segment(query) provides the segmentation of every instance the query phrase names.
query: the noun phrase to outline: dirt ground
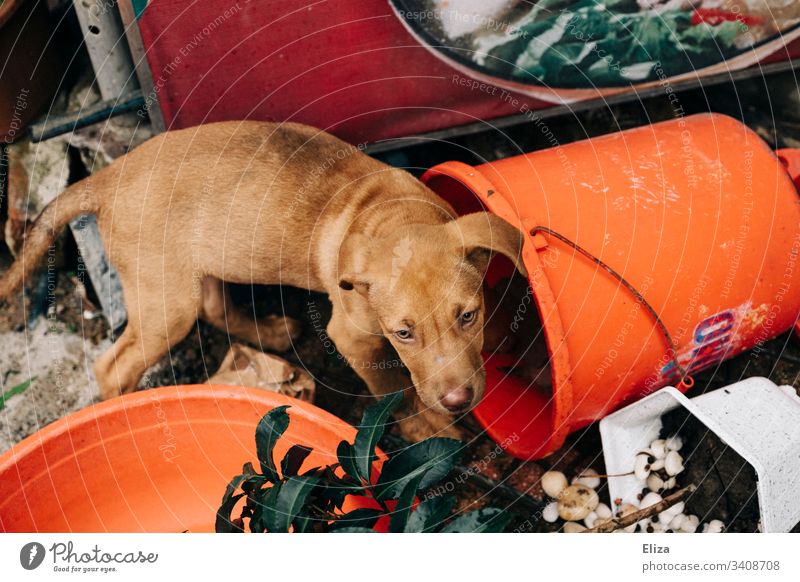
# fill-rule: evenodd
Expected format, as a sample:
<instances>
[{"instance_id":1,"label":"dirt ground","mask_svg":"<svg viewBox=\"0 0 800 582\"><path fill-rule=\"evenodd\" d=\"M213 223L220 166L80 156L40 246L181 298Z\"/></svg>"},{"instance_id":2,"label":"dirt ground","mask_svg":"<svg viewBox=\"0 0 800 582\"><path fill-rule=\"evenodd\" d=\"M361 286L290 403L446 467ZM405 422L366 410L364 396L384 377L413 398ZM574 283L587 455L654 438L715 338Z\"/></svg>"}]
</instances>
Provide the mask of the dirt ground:
<instances>
[{"instance_id":1,"label":"dirt ground","mask_svg":"<svg viewBox=\"0 0 800 582\"><path fill-rule=\"evenodd\" d=\"M109 328L94 306L91 288L84 287L75 274L75 247L68 234L62 240L60 262L55 275L53 299L48 305L41 297L42 282L28 289L25 301L21 292L0 309L0 376L4 393L32 378L29 388L5 399L0 415L0 453L45 425L96 400L97 392L91 368L92 360L111 344ZM564 448L540 462L522 462L506 456L473 425L467 426L475 434L461 469L468 477L459 492L460 508L490 505L509 507L520 515L514 526L518 531L551 531L557 528L536 517L545 500L538 480L543 472L554 467L572 476L589 466L604 474L600 440L596 425L570 436ZM316 404L355 424L370 400L362 382L327 342L324 331L331 306L324 296L290 288L236 286L233 291L234 301L257 317L282 311L303 321L304 333L284 358L310 371L317 382ZM771 78L725 86L682 93L682 103L687 113L715 109L745 120L774 147L799 146L800 108L791 73ZM447 159L460 159L469 163L547 147L541 135L524 126L508 130L502 137L495 133L457 138L448 143L425 145L380 156L389 162L415 168L417 172ZM765 344L759 353L746 353L696 376L696 385L689 395L695 395L752 376L765 376L777 383L800 387L800 341L787 333ZM234 338L200 322L191 335L174 348L149 374L149 386L204 382L218 367ZM561 143L670 117L673 111L664 99L653 99L555 119L550 123ZM752 498L753 480L741 479L728 484L722 495L731 500ZM4 271L12 258L4 246L0 250L0 272ZM783 112L777 121L773 111Z\"/></svg>"}]
</instances>

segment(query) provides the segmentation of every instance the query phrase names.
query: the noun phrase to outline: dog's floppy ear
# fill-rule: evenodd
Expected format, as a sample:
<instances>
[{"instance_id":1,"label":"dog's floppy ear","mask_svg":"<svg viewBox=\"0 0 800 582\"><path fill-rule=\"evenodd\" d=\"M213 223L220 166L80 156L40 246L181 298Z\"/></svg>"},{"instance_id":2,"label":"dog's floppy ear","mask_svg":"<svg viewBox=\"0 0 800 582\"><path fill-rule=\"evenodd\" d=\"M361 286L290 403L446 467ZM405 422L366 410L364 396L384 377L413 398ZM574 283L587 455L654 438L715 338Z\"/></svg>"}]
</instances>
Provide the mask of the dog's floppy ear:
<instances>
[{"instance_id":1,"label":"dog's floppy ear","mask_svg":"<svg viewBox=\"0 0 800 582\"><path fill-rule=\"evenodd\" d=\"M487 269L493 252L498 252L504 255L512 261L519 272L527 277L527 271L521 257L523 245L525 238L522 232L499 217L491 213L479 212L464 216L448 224L463 247L465 258L483 272Z\"/></svg>"},{"instance_id":2,"label":"dog's floppy ear","mask_svg":"<svg viewBox=\"0 0 800 582\"><path fill-rule=\"evenodd\" d=\"M355 290L365 297L369 291L370 283L367 273L369 251L372 242L370 237L357 233L352 233L346 237L339 250L339 287L346 291Z\"/></svg>"}]
</instances>

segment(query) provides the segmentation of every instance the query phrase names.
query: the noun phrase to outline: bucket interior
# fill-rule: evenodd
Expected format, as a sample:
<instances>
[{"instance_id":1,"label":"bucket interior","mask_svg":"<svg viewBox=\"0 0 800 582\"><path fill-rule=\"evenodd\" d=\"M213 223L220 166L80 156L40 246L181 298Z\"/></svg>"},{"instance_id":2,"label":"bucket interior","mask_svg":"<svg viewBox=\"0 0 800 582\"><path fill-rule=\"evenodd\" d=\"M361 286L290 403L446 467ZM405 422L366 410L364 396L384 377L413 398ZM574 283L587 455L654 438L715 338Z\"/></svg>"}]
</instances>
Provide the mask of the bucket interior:
<instances>
[{"instance_id":1,"label":"bucket interior","mask_svg":"<svg viewBox=\"0 0 800 582\"><path fill-rule=\"evenodd\" d=\"M554 433L554 400L552 387L556 381L555 366L550 365L552 355L541 323L542 317L529 281L516 271L512 262L502 255L495 255L485 276L486 320L486 340L483 354L487 382L485 395L473 412L475 417L493 439L511 454L521 458L541 458L561 443L553 445ZM426 180L427 185L452 206L459 216L482 211L492 211L470 187L451 176L440 174L431 176ZM490 345L489 330L496 326L504 326L512 331L513 338L518 344L510 354L502 347L498 349ZM524 288L520 288L520 280L524 281ZM491 297L499 297L500 301L493 301Z\"/></svg>"}]
</instances>

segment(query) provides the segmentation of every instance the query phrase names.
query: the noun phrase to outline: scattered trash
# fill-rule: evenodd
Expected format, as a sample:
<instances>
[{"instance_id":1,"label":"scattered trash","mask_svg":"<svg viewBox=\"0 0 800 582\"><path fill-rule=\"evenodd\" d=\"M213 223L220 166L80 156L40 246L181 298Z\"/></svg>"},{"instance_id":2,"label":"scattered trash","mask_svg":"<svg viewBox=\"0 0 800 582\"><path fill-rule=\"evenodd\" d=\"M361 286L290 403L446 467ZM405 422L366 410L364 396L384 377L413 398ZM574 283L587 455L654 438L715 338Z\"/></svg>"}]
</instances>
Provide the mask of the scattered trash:
<instances>
[{"instance_id":1,"label":"scattered trash","mask_svg":"<svg viewBox=\"0 0 800 582\"><path fill-rule=\"evenodd\" d=\"M211 385L225 385L255 387L287 395L308 402L313 402L315 391L315 382L309 373L276 356L262 352L241 344L232 344L217 372L208 380Z\"/></svg>"}]
</instances>

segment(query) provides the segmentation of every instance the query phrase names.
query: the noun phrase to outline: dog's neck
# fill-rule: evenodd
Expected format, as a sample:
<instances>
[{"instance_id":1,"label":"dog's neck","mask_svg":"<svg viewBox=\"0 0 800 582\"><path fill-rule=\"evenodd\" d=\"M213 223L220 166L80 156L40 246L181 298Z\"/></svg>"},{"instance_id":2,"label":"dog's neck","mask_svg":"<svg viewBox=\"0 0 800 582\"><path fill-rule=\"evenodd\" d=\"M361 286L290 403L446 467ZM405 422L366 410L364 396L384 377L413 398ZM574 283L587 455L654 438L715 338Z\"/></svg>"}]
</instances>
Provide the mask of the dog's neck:
<instances>
[{"instance_id":1,"label":"dog's neck","mask_svg":"<svg viewBox=\"0 0 800 582\"><path fill-rule=\"evenodd\" d=\"M370 159L370 167L360 167L358 172L369 177L358 180L358 186L347 193L345 204L329 209L334 215L315 243L316 253L314 276L305 286L330 293L337 289L339 280L338 261L339 250L349 235L354 233L375 238L387 237L400 227L416 224L443 224L455 218L455 212L446 202L408 173L398 169L387 169L382 163ZM387 180L386 171L392 172L392 180Z\"/></svg>"},{"instance_id":2,"label":"dog's neck","mask_svg":"<svg viewBox=\"0 0 800 582\"><path fill-rule=\"evenodd\" d=\"M375 180L373 184L368 184L360 205L360 211L353 221L354 230L369 236L381 237L388 235L399 227L416 224L426 224L433 225L446 223L454 219L456 214L450 205L411 175L403 171L394 170L398 173L388 189L386 180Z\"/></svg>"}]
</instances>

